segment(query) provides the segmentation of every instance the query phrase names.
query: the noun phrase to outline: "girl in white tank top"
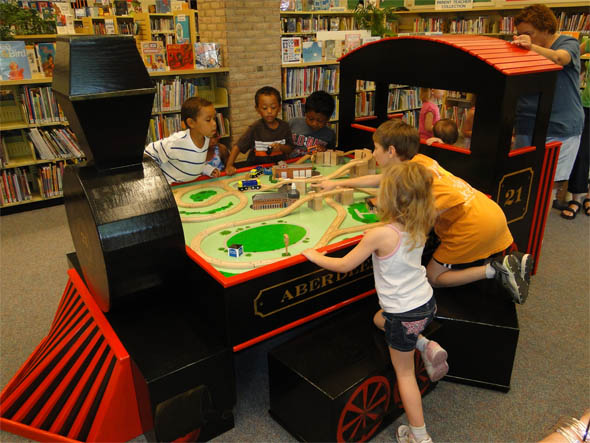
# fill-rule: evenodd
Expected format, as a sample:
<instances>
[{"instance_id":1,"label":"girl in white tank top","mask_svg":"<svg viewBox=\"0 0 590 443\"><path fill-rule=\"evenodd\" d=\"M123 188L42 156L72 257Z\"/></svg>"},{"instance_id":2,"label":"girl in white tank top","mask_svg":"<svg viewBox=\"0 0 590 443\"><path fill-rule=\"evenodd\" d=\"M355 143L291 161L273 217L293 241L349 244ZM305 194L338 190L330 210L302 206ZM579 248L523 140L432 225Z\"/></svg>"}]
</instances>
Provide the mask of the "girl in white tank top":
<instances>
[{"instance_id":1,"label":"girl in white tank top","mask_svg":"<svg viewBox=\"0 0 590 443\"><path fill-rule=\"evenodd\" d=\"M433 318L435 306L432 289L426 277L426 270L421 264L421 258L427 234L433 226L436 215L432 190L432 178L429 171L420 164L412 162L397 162L384 171L379 189L378 205L381 224L369 230L355 247L343 258L329 257L311 248L303 252L304 256L321 267L337 272L348 272L372 256L376 291L382 309L374 315L374 323L385 332L385 338L390 348L391 359L398 379L400 393L410 426L401 425L396 433L399 442L411 441L432 442L425 428L420 392L414 374L414 352L417 345L422 352L422 356L431 379L441 379L449 369L446 360L447 354L436 342L425 339L420 333ZM376 141L374 157L378 158L387 150Z\"/></svg>"}]
</instances>

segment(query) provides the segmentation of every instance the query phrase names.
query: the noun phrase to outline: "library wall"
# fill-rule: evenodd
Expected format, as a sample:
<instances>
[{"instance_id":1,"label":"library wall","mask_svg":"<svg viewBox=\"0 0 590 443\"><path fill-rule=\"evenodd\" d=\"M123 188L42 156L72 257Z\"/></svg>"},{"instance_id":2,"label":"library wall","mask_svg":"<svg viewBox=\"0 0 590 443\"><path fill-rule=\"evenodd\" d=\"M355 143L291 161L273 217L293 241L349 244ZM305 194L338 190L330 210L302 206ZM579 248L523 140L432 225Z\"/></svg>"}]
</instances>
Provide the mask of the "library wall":
<instances>
[{"instance_id":1,"label":"library wall","mask_svg":"<svg viewBox=\"0 0 590 443\"><path fill-rule=\"evenodd\" d=\"M270 85L281 91L281 62L279 0L241 0L207 1L199 0L199 11L202 3L225 3L225 7L227 31L227 66L232 70L228 82L228 90L230 98L230 114L232 142L235 142L251 123L259 117L254 108L254 94L259 87Z\"/></svg>"}]
</instances>

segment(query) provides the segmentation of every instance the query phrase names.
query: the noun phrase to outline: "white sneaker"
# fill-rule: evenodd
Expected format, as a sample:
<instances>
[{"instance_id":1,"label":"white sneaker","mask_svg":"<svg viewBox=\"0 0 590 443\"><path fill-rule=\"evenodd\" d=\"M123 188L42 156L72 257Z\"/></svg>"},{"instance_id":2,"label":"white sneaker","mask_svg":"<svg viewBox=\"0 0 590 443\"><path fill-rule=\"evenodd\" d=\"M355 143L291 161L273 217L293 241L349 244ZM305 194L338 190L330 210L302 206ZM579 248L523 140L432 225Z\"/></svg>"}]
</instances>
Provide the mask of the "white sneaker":
<instances>
[{"instance_id":1,"label":"white sneaker","mask_svg":"<svg viewBox=\"0 0 590 443\"><path fill-rule=\"evenodd\" d=\"M425 367L431 381L435 382L443 378L448 373L449 369L447 361L448 354L446 350L439 345L436 341L430 340L426 346L425 350L421 354Z\"/></svg>"},{"instance_id":2,"label":"white sneaker","mask_svg":"<svg viewBox=\"0 0 590 443\"><path fill-rule=\"evenodd\" d=\"M425 440L418 441L412 433L408 425L400 425L397 430L396 435L396 439L398 443L433 443L432 437L428 436Z\"/></svg>"}]
</instances>

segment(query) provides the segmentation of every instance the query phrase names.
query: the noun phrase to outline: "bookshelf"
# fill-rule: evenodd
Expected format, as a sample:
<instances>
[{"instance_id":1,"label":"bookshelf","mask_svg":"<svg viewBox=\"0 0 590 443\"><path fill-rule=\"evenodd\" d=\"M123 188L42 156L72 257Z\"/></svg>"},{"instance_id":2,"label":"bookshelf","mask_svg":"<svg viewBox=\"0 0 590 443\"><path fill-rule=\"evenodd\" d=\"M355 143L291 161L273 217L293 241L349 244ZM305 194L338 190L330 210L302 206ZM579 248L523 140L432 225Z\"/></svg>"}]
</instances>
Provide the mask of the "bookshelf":
<instances>
[{"instance_id":1,"label":"bookshelf","mask_svg":"<svg viewBox=\"0 0 590 443\"><path fill-rule=\"evenodd\" d=\"M406 6L411 10L407 11L395 11L400 17L399 33L429 32L460 33L485 35L501 37L506 36L511 36L514 32L513 18L521 9L529 4L540 3L536 1L516 1L498 0L494 1L486 0L474 0L474 9L464 10L451 10L447 11L434 9L434 0L406 0ZM557 2L542 2L553 10L559 22L559 30L566 31L581 31L590 34L590 28L582 29L584 20L590 13L587 1L559 1Z\"/></svg>"},{"instance_id":2,"label":"bookshelf","mask_svg":"<svg viewBox=\"0 0 590 443\"><path fill-rule=\"evenodd\" d=\"M332 95L335 101L335 110L328 125L338 134L338 116L339 64L337 60L328 58L324 47L321 61L294 63L285 63L281 65L283 107L282 112L282 118L287 121L293 118L304 116L304 106L305 98L315 91L322 90ZM352 10L338 8L337 10L310 10L280 11L281 29L280 37L300 37L302 42L317 41L317 32L330 31L351 31L356 29Z\"/></svg>"},{"instance_id":3,"label":"bookshelf","mask_svg":"<svg viewBox=\"0 0 590 443\"><path fill-rule=\"evenodd\" d=\"M175 132L184 129L180 117L180 109L183 101L192 96L197 95L212 102L217 112L217 121L218 131L222 139L231 137L228 116L229 108L229 100L227 88L223 86L226 80L225 76L230 72L228 68L215 68L213 69L200 69L157 72L150 73L156 88L156 94L148 131L147 143L166 137Z\"/></svg>"},{"instance_id":4,"label":"bookshelf","mask_svg":"<svg viewBox=\"0 0 590 443\"><path fill-rule=\"evenodd\" d=\"M0 178L0 208L3 214L9 213L18 207L26 205L30 208L59 203L62 196L61 187L63 171L66 164L83 160L83 155L67 122L53 96L51 89L51 77L16 81L0 81L0 153L1 157Z\"/></svg>"}]
</instances>

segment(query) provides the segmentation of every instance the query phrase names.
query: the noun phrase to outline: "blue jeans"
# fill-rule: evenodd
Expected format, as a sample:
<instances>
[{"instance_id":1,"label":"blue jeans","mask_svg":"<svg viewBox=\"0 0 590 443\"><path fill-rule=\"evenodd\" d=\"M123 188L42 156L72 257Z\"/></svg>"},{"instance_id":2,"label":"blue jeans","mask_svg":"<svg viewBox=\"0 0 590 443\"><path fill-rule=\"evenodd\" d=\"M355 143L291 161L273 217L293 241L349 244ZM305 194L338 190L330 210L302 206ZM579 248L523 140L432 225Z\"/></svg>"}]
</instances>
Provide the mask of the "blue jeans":
<instances>
[{"instance_id":1,"label":"blue jeans","mask_svg":"<svg viewBox=\"0 0 590 443\"><path fill-rule=\"evenodd\" d=\"M387 345L396 350L403 352L411 351L415 349L418 336L430 323L433 319L436 308L436 302L434 296L426 303L412 310L402 313L388 313L384 311L382 314L385 320L385 338Z\"/></svg>"}]
</instances>

